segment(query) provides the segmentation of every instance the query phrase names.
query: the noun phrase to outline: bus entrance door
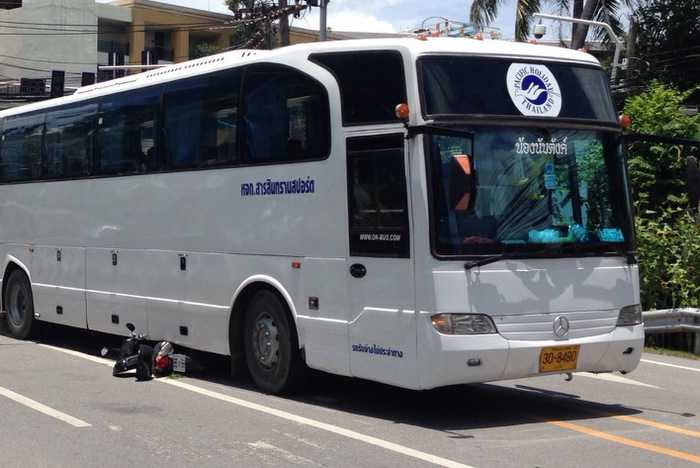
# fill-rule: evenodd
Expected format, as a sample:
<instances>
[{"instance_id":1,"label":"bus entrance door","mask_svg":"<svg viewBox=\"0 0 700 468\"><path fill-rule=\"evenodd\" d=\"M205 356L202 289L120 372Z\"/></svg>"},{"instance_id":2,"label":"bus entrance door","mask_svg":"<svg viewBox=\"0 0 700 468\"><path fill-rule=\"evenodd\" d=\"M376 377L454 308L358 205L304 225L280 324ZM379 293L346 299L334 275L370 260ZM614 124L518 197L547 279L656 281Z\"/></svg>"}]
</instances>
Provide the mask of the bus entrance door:
<instances>
[{"instance_id":1,"label":"bus entrance door","mask_svg":"<svg viewBox=\"0 0 700 468\"><path fill-rule=\"evenodd\" d=\"M347 140L349 215L349 257L347 263L351 312L349 319L350 372L354 376L410 387L414 386L416 373L412 371L416 356L416 315L414 309L414 280L413 265L410 254L408 193L407 188L407 168L404 132L395 134L354 137Z\"/></svg>"}]
</instances>

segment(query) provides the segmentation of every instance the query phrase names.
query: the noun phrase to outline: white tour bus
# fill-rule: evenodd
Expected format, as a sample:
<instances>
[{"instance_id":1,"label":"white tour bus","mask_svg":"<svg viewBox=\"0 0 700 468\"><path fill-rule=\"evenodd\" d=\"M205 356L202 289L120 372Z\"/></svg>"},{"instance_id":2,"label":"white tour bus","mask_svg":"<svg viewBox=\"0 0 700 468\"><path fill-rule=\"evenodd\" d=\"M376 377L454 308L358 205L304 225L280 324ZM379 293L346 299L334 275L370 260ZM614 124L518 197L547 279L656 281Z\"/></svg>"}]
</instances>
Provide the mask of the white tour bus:
<instances>
[{"instance_id":1,"label":"white tour bus","mask_svg":"<svg viewBox=\"0 0 700 468\"><path fill-rule=\"evenodd\" d=\"M596 59L582 52L521 43L441 38L405 38L308 44L267 51L234 51L82 88L70 96L0 112L0 248L3 308L11 334L26 339L38 320L123 335L129 321L153 340L165 339L186 347L231 356L232 371L246 365L256 385L275 394L296 388L309 368L416 389L574 371L629 372L639 364L643 338L629 194L618 126L605 74Z\"/></svg>"}]
</instances>

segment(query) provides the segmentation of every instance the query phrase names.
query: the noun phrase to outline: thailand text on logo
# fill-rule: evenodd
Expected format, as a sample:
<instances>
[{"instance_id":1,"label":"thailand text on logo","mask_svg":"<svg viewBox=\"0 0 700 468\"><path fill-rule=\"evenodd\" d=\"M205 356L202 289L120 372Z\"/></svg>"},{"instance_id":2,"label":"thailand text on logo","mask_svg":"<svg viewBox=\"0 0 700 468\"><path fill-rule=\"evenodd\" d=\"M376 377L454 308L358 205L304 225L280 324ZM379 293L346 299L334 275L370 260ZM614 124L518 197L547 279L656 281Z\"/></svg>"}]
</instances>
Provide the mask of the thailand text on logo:
<instances>
[{"instance_id":1,"label":"thailand text on logo","mask_svg":"<svg viewBox=\"0 0 700 468\"><path fill-rule=\"evenodd\" d=\"M558 116L561 109L562 102L560 89L557 80L546 66L533 64L513 63L507 70L507 86L509 94L513 103L523 115L554 117Z\"/></svg>"}]
</instances>

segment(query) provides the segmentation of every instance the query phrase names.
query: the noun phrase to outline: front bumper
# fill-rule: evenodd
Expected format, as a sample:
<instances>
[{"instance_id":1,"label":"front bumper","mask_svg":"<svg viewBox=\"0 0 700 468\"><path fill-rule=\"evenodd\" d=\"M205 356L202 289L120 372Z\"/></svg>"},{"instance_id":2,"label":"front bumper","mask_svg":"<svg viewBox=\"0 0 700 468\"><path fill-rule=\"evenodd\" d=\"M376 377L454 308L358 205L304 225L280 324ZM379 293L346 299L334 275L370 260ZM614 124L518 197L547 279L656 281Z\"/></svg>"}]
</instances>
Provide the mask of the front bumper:
<instances>
[{"instance_id":1,"label":"front bumper","mask_svg":"<svg viewBox=\"0 0 700 468\"><path fill-rule=\"evenodd\" d=\"M507 340L498 334L465 336L443 335L439 333L431 326L429 321L425 321L425 326L419 334L419 346L420 388L427 389L449 385L512 379L545 375L539 372L539 357L541 348L551 346L580 345L577 367L573 372L608 372L615 371L630 372L636 368L640 360L644 341L644 330L643 325L616 328L608 333L576 339L543 341L523 341ZM467 363L471 359L480 360L481 364L470 367Z\"/></svg>"}]
</instances>

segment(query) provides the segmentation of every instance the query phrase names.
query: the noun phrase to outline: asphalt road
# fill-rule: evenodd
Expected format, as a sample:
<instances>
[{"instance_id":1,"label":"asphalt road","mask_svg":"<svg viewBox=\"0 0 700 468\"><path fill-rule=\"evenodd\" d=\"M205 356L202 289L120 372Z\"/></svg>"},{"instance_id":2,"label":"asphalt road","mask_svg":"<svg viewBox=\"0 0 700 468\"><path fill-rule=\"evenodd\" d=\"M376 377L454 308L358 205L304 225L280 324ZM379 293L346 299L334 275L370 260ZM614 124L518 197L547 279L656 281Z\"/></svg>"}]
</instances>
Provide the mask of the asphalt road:
<instances>
[{"instance_id":1,"label":"asphalt road","mask_svg":"<svg viewBox=\"0 0 700 468\"><path fill-rule=\"evenodd\" d=\"M225 375L226 361L211 355L204 358L208 371L196 378L167 378L144 382L111 376L110 364L97 356L102 344L115 344L114 339L54 326L44 332L37 342L22 342L0 335L0 467L200 467L248 466L410 467L414 466L493 467L647 467L700 465L700 362L647 354L637 371L626 376L576 375L571 383L559 376L413 392L359 380L320 375L314 376L307 393L291 399L259 394L245 377L232 381Z\"/></svg>"}]
</instances>

